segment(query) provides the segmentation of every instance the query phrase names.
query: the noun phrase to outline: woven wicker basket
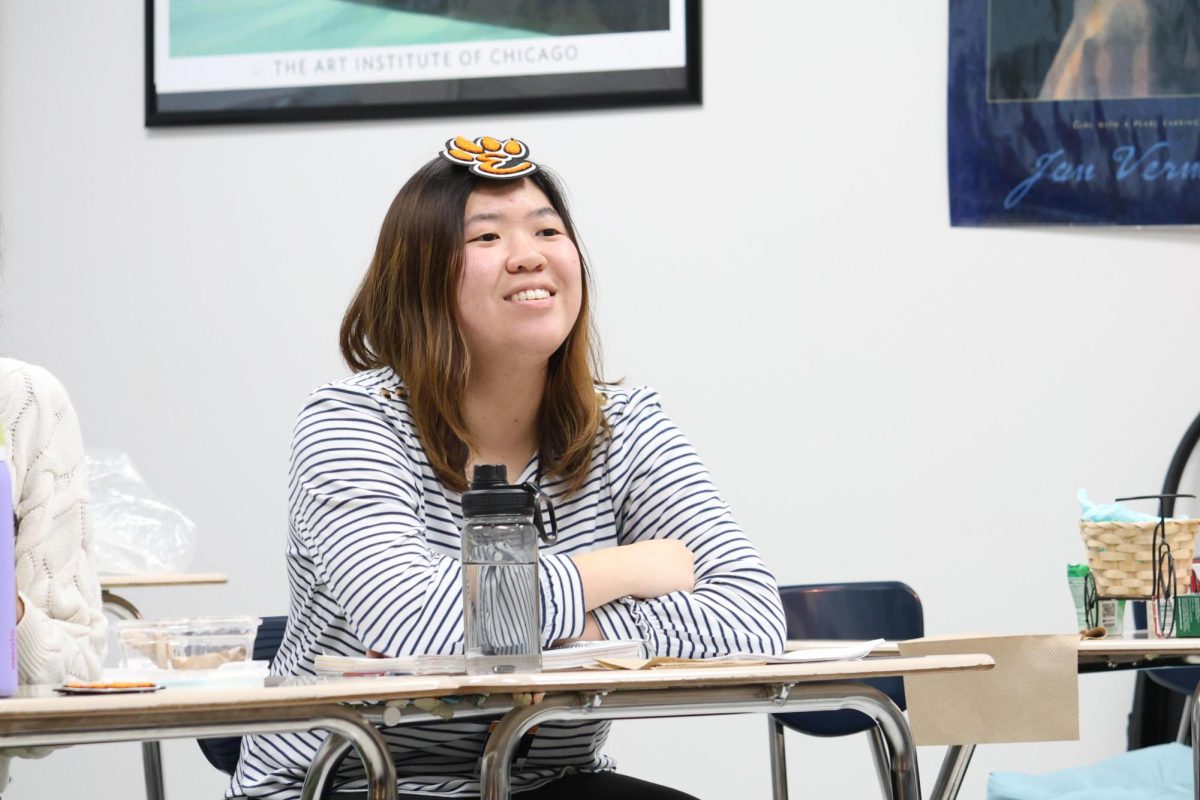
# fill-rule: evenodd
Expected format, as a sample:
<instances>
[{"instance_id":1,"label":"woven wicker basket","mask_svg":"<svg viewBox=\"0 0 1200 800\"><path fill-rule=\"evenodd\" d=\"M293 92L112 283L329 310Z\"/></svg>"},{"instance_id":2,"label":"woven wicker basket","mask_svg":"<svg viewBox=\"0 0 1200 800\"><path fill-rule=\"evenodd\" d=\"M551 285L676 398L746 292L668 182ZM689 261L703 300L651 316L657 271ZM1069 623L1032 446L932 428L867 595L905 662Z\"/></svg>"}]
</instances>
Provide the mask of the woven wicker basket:
<instances>
[{"instance_id":1,"label":"woven wicker basket","mask_svg":"<svg viewBox=\"0 0 1200 800\"><path fill-rule=\"evenodd\" d=\"M1098 594L1103 597L1127 597L1148 598L1152 597L1155 562L1152 547L1155 522L1081 522L1080 531L1086 547L1088 564L1096 584ZM1167 520L1165 534L1175 562L1176 595L1189 592L1197 532L1200 528L1200 520Z\"/></svg>"}]
</instances>

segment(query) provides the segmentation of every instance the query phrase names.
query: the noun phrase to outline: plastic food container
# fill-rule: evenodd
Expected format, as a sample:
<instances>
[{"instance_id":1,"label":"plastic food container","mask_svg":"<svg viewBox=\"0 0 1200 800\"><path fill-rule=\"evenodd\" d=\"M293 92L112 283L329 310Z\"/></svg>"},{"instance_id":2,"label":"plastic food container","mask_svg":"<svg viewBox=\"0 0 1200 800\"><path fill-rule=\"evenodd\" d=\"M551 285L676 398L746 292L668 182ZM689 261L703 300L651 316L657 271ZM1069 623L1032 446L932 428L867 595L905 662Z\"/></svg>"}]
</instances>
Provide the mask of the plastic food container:
<instances>
[{"instance_id":1,"label":"plastic food container","mask_svg":"<svg viewBox=\"0 0 1200 800\"><path fill-rule=\"evenodd\" d=\"M198 617L163 620L132 620L116 622L121 651L121 667L128 670L177 670L214 669L228 663L250 661L255 637L261 619L254 617Z\"/></svg>"}]
</instances>

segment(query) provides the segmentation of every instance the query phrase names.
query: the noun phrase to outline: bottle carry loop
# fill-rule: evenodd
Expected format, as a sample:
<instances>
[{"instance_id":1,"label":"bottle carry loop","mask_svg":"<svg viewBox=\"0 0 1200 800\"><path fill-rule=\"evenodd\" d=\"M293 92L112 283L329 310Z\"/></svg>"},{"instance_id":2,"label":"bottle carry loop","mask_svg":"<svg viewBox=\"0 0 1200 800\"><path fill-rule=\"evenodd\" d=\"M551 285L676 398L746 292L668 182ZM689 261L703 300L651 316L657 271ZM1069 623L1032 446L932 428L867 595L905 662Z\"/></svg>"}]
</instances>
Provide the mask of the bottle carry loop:
<instances>
[{"instance_id":1,"label":"bottle carry loop","mask_svg":"<svg viewBox=\"0 0 1200 800\"><path fill-rule=\"evenodd\" d=\"M534 509L533 522L543 543L551 545L556 543L558 534L556 517L553 505L548 495L532 482L526 482L521 486L534 497ZM551 525L550 533L546 531L542 518L543 505L549 513Z\"/></svg>"}]
</instances>

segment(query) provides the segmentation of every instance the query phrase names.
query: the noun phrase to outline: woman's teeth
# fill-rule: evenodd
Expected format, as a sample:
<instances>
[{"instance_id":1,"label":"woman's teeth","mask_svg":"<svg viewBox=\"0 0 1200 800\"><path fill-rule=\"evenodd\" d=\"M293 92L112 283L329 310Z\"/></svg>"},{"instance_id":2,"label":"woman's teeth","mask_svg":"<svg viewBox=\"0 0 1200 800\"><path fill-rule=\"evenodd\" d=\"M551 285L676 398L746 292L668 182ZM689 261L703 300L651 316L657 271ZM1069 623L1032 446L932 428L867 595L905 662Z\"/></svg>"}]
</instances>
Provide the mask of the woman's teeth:
<instances>
[{"instance_id":1,"label":"woman's teeth","mask_svg":"<svg viewBox=\"0 0 1200 800\"><path fill-rule=\"evenodd\" d=\"M533 289L515 293L509 297L510 301L524 301L540 299L547 299L551 297L550 291L543 289Z\"/></svg>"}]
</instances>

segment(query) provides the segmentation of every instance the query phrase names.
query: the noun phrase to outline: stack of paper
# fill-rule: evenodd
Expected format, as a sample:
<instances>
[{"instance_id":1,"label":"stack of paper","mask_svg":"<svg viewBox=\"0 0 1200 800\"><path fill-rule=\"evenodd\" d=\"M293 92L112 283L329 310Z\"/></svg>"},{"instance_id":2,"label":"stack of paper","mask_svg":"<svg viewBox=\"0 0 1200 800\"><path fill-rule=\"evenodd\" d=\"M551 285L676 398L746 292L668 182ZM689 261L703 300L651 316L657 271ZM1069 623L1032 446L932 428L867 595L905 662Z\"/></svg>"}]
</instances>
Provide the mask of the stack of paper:
<instances>
[{"instance_id":1,"label":"stack of paper","mask_svg":"<svg viewBox=\"0 0 1200 800\"><path fill-rule=\"evenodd\" d=\"M773 664L801 663L840 660L853 660L865 658L873 650L884 643L886 639L878 639L870 641L849 642L844 645L827 645L796 650L778 656L759 653L749 653L743 652L721 657L721 660L750 660Z\"/></svg>"},{"instance_id":2,"label":"stack of paper","mask_svg":"<svg viewBox=\"0 0 1200 800\"><path fill-rule=\"evenodd\" d=\"M593 642L579 642L565 646L544 651L542 655L544 670L555 670L579 668L594 665L597 659L612 657L638 657L643 653L644 645L643 640L605 640Z\"/></svg>"},{"instance_id":3,"label":"stack of paper","mask_svg":"<svg viewBox=\"0 0 1200 800\"><path fill-rule=\"evenodd\" d=\"M738 652L723 656L704 658L657 657L640 658L599 657L600 666L612 669L639 670L649 669L745 666L863 659L876 647L883 644L885 640L878 639L866 642L850 642L844 645L825 645L798 650L779 655L748 652Z\"/></svg>"},{"instance_id":4,"label":"stack of paper","mask_svg":"<svg viewBox=\"0 0 1200 800\"><path fill-rule=\"evenodd\" d=\"M314 661L317 673L342 675L383 674L461 674L465 672L465 659L463 655L445 655L423 654L394 657L377 658L362 656L317 655ZM601 658L632 658L642 655L643 642L639 640L612 640L595 642L582 642L542 652L543 670L560 670L592 666Z\"/></svg>"}]
</instances>

